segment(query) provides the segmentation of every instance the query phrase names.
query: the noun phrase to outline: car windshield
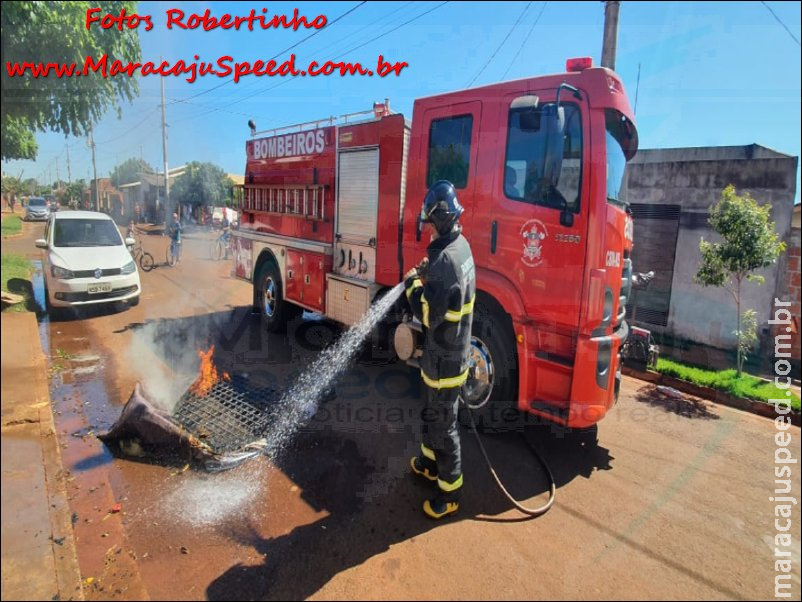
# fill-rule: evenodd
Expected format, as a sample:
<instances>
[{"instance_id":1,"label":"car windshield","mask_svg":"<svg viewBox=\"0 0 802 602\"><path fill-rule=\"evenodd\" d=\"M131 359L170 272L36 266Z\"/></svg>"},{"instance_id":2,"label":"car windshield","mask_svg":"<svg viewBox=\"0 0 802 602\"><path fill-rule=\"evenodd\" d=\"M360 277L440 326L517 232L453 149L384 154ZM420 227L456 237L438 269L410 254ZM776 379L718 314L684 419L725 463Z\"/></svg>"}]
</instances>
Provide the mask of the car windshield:
<instances>
[{"instance_id":1,"label":"car windshield","mask_svg":"<svg viewBox=\"0 0 802 602\"><path fill-rule=\"evenodd\" d=\"M57 219L54 226L54 239L53 243L55 247L81 247L114 246L122 245L122 241L118 230L113 221L106 219Z\"/></svg>"},{"instance_id":2,"label":"car windshield","mask_svg":"<svg viewBox=\"0 0 802 602\"><path fill-rule=\"evenodd\" d=\"M46 206L46 203L45 199L41 198L31 198L29 201L28 205L32 207L42 207Z\"/></svg>"}]
</instances>

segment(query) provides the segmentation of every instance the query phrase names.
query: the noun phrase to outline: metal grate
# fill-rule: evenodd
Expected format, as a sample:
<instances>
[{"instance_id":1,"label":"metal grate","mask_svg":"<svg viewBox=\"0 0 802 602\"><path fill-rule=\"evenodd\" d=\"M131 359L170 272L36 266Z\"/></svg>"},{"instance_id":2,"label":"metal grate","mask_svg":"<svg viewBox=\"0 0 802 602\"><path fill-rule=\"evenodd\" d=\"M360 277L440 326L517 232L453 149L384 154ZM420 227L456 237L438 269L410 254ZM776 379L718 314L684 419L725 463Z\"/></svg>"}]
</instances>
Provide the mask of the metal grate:
<instances>
[{"instance_id":1,"label":"metal grate","mask_svg":"<svg viewBox=\"0 0 802 602\"><path fill-rule=\"evenodd\" d=\"M671 220L676 220L680 219L681 209L680 205L665 205L636 203L631 203L632 216L634 220L637 228L637 220L642 219Z\"/></svg>"},{"instance_id":2,"label":"metal grate","mask_svg":"<svg viewBox=\"0 0 802 602\"><path fill-rule=\"evenodd\" d=\"M173 414L172 418L191 434L211 448L213 452L218 454L240 450L249 444L263 437L267 425L270 421L270 411L273 404L280 397L275 389L251 387L246 378L235 376L230 381L222 380L217 382L205 396L199 396L189 390L180 399Z\"/></svg>"}]
</instances>

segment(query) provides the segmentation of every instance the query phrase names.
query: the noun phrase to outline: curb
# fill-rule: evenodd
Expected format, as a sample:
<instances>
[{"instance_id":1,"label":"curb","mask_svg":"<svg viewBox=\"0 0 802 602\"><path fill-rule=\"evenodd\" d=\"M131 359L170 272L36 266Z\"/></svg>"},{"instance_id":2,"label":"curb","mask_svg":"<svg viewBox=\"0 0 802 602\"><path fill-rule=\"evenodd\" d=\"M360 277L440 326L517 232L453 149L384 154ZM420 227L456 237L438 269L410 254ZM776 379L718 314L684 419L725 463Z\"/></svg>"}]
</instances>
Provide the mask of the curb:
<instances>
[{"instance_id":1,"label":"curb","mask_svg":"<svg viewBox=\"0 0 802 602\"><path fill-rule=\"evenodd\" d=\"M626 366L622 366L622 373L637 379L657 385L669 386L688 394L716 403L744 411L773 420L781 416L788 416L794 426L802 426L802 413L795 411L785 414L779 414L773 404L735 397L721 391L687 382L673 377L655 372L642 372Z\"/></svg>"},{"instance_id":2,"label":"curb","mask_svg":"<svg viewBox=\"0 0 802 602\"><path fill-rule=\"evenodd\" d=\"M4 411L3 438L14 438L12 429L29 427L33 423L38 443L41 466L41 477L23 482L21 488L12 487L4 491L4 497L13 493L33 508L45 507L45 511L35 511L35 523L17 525L4 523L4 537L23 546L34 545L41 546L41 540L34 539L40 534L50 534L49 550L44 557L40 551L30 557L24 556L18 559L23 581L16 575L7 573L5 563L3 573L3 599L9 591L23 599L32 599L24 594L53 587L57 592L53 599L70 600L85 600L78 561L73 523L64 478L63 460L55 426L52 404L49 393L48 360L40 345L35 313L3 314L3 366L4 372L25 365L25 379L32 398L20 400L15 396L7 397L8 389L3 392ZM6 478L15 479L12 460L12 469L5 465L3 474L4 486L10 485ZM12 343L16 352L15 359L7 359L6 355ZM12 331L23 340L9 340Z\"/></svg>"}]
</instances>

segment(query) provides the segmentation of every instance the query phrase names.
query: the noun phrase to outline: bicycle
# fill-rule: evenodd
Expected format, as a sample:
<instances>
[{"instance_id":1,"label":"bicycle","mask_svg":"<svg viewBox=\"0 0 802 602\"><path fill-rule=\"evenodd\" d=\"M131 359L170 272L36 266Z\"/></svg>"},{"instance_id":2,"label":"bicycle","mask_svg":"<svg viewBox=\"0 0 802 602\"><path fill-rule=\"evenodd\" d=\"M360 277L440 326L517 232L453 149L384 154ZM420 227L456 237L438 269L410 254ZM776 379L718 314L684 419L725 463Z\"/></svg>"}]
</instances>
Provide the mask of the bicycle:
<instances>
[{"instance_id":1,"label":"bicycle","mask_svg":"<svg viewBox=\"0 0 802 602\"><path fill-rule=\"evenodd\" d=\"M174 240L171 241L167 248L166 253L166 261L167 265L171 267L175 267L176 263L180 261L181 255L181 247L182 243Z\"/></svg>"},{"instance_id":2,"label":"bicycle","mask_svg":"<svg viewBox=\"0 0 802 602\"><path fill-rule=\"evenodd\" d=\"M215 261L218 261L226 257L227 259L230 248L230 236L227 232L223 231L211 245L210 250L210 258Z\"/></svg>"},{"instance_id":3,"label":"bicycle","mask_svg":"<svg viewBox=\"0 0 802 602\"><path fill-rule=\"evenodd\" d=\"M155 266L155 261L152 255L144 250L141 240L137 238L136 243L131 252L134 261L138 263L141 269L146 272L151 271Z\"/></svg>"}]
</instances>

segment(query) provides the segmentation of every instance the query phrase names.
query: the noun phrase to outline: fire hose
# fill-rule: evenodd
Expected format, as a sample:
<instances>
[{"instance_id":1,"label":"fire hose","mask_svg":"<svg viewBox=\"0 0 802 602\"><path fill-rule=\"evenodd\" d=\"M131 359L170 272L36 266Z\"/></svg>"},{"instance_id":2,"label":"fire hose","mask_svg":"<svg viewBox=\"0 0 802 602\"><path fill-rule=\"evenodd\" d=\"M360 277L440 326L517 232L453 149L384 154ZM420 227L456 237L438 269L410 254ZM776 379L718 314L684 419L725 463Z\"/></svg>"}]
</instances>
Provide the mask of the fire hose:
<instances>
[{"instance_id":1,"label":"fire hose","mask_svg":"<svg viewBox=\"0 0 802 602\"><path fill-rule=\"evenodd\" d=\"M535 448L530 445L528 441L524 440L530 450L544 469L548 477L549 483L549 498L546 503L539 507L535 508L529 508L523 505L520 501L515 499L504 486L491 462L479 435L473 415L472 409L479 409L470 405L460 397L460 402L464 404L468 411L473 432L486 464L498 487L505 497L522 513L532 517L536 517L546 513L553 505L556 495L556 484L552 472L545 461Z\"/></svg>"}]
</instances>

